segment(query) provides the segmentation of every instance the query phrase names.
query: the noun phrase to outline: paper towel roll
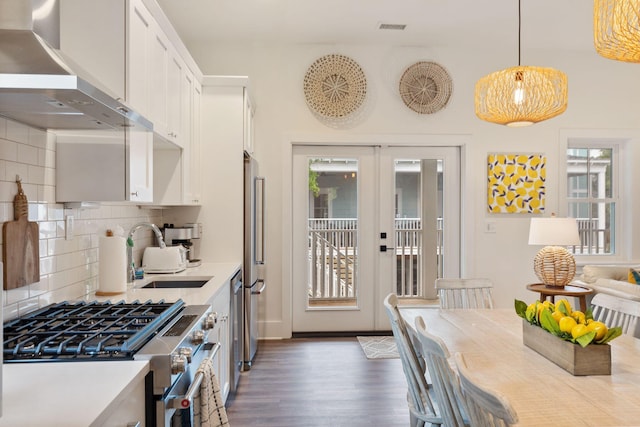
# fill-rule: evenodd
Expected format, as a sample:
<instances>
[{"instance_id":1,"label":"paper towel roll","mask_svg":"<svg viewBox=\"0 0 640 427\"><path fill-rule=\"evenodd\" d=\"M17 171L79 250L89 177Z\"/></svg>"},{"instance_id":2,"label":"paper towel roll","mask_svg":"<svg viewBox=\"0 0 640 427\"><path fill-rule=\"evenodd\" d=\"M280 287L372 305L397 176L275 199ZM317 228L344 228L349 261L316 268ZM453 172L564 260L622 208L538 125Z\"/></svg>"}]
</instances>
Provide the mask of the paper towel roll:
<instances>
[{"instance_id":1,"label":"paper towel roll","mask_svg":"<svg viewBox=\"0 0 640 427\"><path fill-rule=\"evenodd\" d=\"M126 292L127 288L127 269L126 238L117 236L101 236L99 242L99 264L98 287L97 295L114 295Z\"/></svg>"}]
</instances>

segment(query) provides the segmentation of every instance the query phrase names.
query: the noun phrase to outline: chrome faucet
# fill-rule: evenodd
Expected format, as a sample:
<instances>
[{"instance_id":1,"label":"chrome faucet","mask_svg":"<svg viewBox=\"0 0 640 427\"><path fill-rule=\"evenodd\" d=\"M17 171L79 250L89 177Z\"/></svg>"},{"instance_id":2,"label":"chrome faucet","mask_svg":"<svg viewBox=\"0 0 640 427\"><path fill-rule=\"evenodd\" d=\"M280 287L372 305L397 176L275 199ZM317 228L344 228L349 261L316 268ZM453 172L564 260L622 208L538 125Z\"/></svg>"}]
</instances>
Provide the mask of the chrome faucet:
<instances>
[{"instance_id":1,"label":"chrome faucet","mask_svg":"<svg viewBox=\"0 0 640 427\"><path fill-rule=\"evenodd\" d=\"M135 279L135 269L133 259L133 243L132 238L135 232L139 229L145 227L151 228L155 234L158 244L161 249L166 247L162 234L160 230L155 224L146 222L142 222L134 225L130 230L127 237L127 283L133 283Z\"/></svg>"}]
</instances>

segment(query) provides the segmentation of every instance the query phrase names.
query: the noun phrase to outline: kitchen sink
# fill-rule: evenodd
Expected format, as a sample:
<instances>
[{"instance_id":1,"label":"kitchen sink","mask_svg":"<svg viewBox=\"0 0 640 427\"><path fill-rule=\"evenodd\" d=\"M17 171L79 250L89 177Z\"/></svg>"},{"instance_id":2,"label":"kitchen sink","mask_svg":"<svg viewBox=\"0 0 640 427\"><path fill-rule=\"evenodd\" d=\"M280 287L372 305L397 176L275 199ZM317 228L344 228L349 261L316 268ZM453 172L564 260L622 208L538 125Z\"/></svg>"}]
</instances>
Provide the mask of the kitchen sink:
<instances>
[{"instance_id":1,"label":"kitchen sink","mask_svg":"<svg viewBox=\"0 0 640 427\"><path fill-rule=\"evenodd\" d=\"M145 288L159 288L163 289L172 288L200 288L204 286L210 279L193 280L185 279L180 280L156 280L148 283L142 287Z\"/></svg>"}]
</instances>

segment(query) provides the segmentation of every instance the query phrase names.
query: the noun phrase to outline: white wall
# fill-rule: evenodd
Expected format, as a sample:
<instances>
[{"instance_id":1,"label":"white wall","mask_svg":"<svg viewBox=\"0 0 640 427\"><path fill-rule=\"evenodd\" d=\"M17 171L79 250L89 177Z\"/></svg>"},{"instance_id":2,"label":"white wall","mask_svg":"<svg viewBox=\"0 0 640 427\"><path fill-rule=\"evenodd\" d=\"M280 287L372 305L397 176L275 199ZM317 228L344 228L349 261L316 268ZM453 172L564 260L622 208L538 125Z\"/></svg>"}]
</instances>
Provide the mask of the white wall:
<instances>
[{"instance_id":1,"label":"white wall","mask_svg":"<svg viewBox=\"0 0 640 427\"><path fill-rule=\"evenodd\" d=\"M23 188L29 202L28 220L39 224L40 282L3 292L3 314L5 320L55 302L80 298L97 290L98 258L98 236L103 234L107 228L121 227L125 233L137 222L148 221L162 225L161 211L140 208L130 204L105 204L97 209L65 209L62 204L55 203L55 135L0 118L0 223L14 220L13 201L17 192L16 175L20 176ZM153 243L152 232L141 230L134 235L134 257L139 266L143 247ZM74 215L74 238L65 239L65 215ZM4 243L0 238L0 249Z\"/></svg>"},{"instance_id":2,"label":"white wall","mask_svg":"<svg viewBox=\"0 0 640 427\"><path fill-rule=\"evenodd\" d=\"M537 281L533 271L533 258L538 248L527 246L529 214L491 215L486 212L486 157L489 152L510 152L543 153L548 157L546 215L566 209L559 201L559 191L564 182L558 171L565 148L562 135L593 130L605 135L609 132L637 137L640 133L640 86L637 79L640 65L620 63L601 58L594 52L523 52L523 64L554 67L563 70L569 76L569 107L563 115L531 127L514 129L483 122L475 117L473 92L476 80L490 72L516 65L516 52L468 51L375 45L257 45L189 46L204 75L249 75L251 82L251 90L256 106L256 156L261 162L261 171L269 181L268 216L269 267L266 278L270 285L261 314L265 336L286 336L290 331L289 282L286 220L290 194L283 194L288 179L290 135L307 134L334 141L361 135L426 135L467 135L470 142L464 146L464 239L463 259L465 276L487 277L495 281L497 306L511 307L515 298L529 300L534 296L524 289L526 284ZM348 129L333 129L319 122L306 106L302 86L304 74L311 63L321 56L330 53L341 53L357 60L368 78L368 112L361 122ZM405 107L397 93L398 79L406 67L420 60L436 61L448 70L454 82L453 95L446 109L431 115L419 115ZM636 213L640 205L636 198L639 172L634 172L625 200ZM639 148L631 147L626 158L630 165L638 164ZM638 215L626 231L639 241ZM486 220L495 221L496 233L484 233ZM635 246L632 257L640 259L640 249Z\"/></svg>"}]
</instances>

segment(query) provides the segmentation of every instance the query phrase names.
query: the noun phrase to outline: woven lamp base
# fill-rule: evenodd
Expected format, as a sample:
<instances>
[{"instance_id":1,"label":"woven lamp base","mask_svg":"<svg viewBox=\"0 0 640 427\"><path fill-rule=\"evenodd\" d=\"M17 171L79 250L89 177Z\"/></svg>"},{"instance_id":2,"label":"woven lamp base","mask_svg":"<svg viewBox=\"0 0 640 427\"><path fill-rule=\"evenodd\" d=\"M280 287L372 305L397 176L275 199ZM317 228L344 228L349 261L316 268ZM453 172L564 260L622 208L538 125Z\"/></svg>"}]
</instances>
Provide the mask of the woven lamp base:
<instances>
[{"instance_id":1,"label":"woven lamp base","mask_svg":"<svg viewBox=\"0 0 640 427\"><path fill-rule=\"evenodd\" d=\"M575 260L572 254L564 247L552 246L547 246L540 250L536 255L534 259L534 271L541 282L550 287L563 287L571 282L575 276L576 270Z\"/></svg>"}]
</instances>

